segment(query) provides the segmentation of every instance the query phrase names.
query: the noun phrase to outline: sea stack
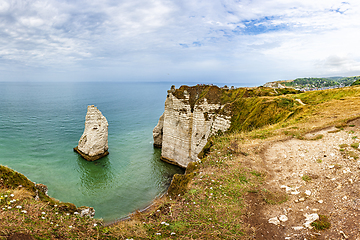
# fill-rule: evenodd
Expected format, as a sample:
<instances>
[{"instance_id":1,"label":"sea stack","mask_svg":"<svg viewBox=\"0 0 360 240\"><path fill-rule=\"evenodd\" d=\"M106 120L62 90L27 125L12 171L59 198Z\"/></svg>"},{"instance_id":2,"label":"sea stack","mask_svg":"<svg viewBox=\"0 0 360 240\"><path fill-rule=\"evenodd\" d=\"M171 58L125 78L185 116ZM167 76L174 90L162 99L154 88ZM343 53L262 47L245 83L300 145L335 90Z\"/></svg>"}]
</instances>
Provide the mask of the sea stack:
<instances>
[{"instance_id":1,"label":"sea stack","mask_svg":"<svg viewBox=\"0 0 360 240\"><path fill-rule=\"evenodd\" d=\"M78 146L73 149L78 153L85 159L89 161L94 161L103 157L109 154L108 149L108 123L106 119L98 109L93 105L88 105L87 112L85 120L85 129L79 141Z\"/></svg>"}]
</instances>

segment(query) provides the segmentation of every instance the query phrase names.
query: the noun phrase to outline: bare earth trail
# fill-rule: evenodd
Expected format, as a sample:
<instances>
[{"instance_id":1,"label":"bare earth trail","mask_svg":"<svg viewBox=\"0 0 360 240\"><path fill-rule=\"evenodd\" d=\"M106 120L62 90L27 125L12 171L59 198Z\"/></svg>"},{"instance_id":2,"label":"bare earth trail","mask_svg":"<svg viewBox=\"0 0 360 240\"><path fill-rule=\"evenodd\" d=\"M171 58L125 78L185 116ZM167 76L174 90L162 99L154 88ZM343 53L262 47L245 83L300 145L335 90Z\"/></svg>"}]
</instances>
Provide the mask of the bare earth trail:
<instances>
[{"instance_id":1,"label":"bare earth trail","mask_svg":"<svg viewBox=\"0 0 360 240\"><path fill-rule=\"evenodd\" d=\"M351 122L341 130L334 127L328 128L305 135L305 139L315 139L313 140L302 140L293 138L286 140L268 143L255 147L261 150L256 154L251 154L243 159L247 167L266 174L263 189L248 193L246 198L248 209L245 221L250 226L249 233L256 239L360 239L360 162L358 158L360 152L358 148L360 135L360 119ZM320 215L326 215L332 226L328 229L317 231L311 227L310 223ZM284 203L276 204L264 203L264 191L274 193L275 199L279 202L284 198Z\"/></svg>"}]
</instances>

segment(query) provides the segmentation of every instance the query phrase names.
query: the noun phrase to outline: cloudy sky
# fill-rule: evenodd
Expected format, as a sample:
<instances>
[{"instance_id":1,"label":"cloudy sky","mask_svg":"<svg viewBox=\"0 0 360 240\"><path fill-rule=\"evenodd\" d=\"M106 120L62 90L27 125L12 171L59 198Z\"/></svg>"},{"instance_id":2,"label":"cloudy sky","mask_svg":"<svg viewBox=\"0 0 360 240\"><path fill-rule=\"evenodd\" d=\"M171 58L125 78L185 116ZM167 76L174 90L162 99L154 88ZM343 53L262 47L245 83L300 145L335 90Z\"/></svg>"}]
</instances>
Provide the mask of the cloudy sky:
<instances>
[{"instance_id":1,"label":"cloudy sky","mask_svg":"<svg viewBox=\"0 0 360 240\"><path fill-rule=\"evenodd\" d=\"M260 85L268 81L301 77L340 76L349 76L360 75L360 1L356 0L341 1L337 0L91 0L0 0L0 81L139 81L200 82L232 82L247 85Z\"/></svg>"}]
</instances>

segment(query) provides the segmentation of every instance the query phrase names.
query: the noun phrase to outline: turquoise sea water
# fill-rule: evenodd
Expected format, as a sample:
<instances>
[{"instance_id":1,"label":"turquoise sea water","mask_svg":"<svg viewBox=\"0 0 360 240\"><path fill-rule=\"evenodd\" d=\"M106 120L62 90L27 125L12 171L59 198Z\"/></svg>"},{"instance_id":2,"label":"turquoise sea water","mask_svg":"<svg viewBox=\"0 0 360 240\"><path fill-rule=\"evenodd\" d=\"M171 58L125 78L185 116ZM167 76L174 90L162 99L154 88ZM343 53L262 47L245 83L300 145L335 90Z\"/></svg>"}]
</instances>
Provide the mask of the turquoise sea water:
<instances>
[{"instance_id":1,"label":"turquoise sea water","mask_svg":"<svg viewBox=\"0 0 360 240\"><path fill-rule=\"evenodd\" d=\"M160 151L153 148L152 131L164 109L164 103L167 92L171 85L167 83L143 83L139 84L121 83L0 83L0 164L5 165L22 173L34 182L42 183L48 186L50 196L65 202L71 202L79 206L84 205L94 207L96 211L95 217L110 221L123 217L137 209L145 208L157 196L166 190L168 184L173 174L183 172L179 168L160 161ZM72 151L83 133L85 117L88 105L96 105L109 122L109 156L94 162L88 162Z\"/></svg>"}]
</instances>

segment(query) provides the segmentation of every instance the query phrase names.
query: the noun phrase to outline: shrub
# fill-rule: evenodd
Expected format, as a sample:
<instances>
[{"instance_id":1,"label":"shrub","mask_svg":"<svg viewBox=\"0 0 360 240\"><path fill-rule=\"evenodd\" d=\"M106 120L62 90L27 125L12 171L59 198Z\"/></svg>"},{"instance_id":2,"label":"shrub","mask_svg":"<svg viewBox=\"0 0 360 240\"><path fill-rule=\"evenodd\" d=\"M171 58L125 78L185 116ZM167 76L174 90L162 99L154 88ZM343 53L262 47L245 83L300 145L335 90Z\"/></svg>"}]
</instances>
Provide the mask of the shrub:
<instances>
[{"instance_id":1,"label":"shrub","mask_svg":"<svg viewBox=\"0 0 360 240\"><path fill-rule=\"evenodd\" d=\"M331 223L329 221L327 216L323 215L319 215L319 220L317 220L311 223L311 226L315 228L317 230L323 230L327 229L331 227Z\"/></svg>"}]
</instances>

